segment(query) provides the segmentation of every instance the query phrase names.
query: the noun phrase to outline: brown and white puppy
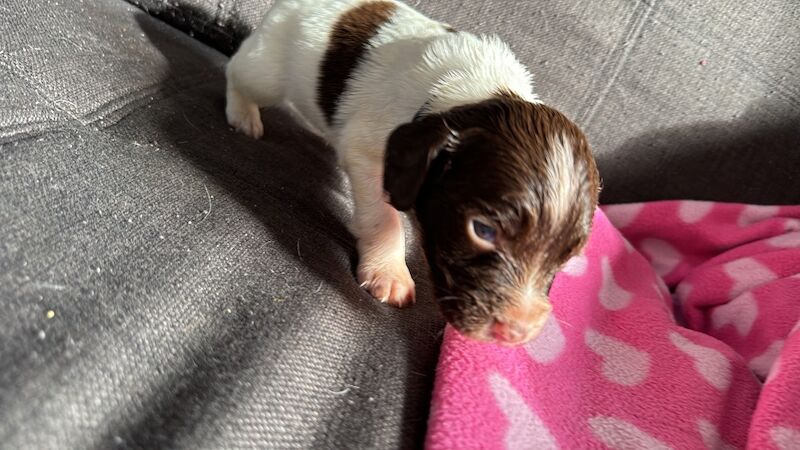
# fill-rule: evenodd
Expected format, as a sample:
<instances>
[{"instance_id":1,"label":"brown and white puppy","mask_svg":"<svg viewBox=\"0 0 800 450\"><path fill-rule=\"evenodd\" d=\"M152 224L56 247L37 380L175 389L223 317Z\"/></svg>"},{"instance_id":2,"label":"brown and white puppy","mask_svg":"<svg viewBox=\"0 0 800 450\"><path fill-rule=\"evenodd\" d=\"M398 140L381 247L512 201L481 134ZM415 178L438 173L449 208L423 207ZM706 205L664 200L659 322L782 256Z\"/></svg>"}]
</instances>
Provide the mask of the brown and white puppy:
<instances>
[{"instance_id":1,"label":"brown and white puppy","mask_svg":"<svg viewBox=\"0 0 800 450\"><path fill-rule=\"evenodd\" d=\"M416 212L442 313L455 328L473 338L515 344L527 341L538 332L549 315L548 291L557 270L586 243L600 187L596 167L583 132L560 112L539 102L532 91L530 74L501 40L458 31L424 16L398 1L358 0L276 0L260 27L245 41L228 66L227 114L230 125L257 139L264 133L258 108L288 102L337 150L340 163L350 178L355 207L352 227L359 249L358 280L374 297L399 307L414 300L414 284L406 267L404 237L398 210Z\"/></svg>"}]
</instances>

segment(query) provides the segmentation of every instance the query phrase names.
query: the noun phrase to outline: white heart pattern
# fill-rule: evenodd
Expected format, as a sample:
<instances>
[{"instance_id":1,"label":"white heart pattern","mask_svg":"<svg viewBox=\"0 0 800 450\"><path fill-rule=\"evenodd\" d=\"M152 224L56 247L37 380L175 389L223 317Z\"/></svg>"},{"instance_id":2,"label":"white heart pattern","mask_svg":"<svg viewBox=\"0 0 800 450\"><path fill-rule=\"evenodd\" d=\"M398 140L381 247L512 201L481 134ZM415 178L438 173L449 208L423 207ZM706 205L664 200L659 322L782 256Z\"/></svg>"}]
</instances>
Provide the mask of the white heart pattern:
<instances>
[{"instance_id":1,"label":"white heart pattern","mask_svg":"<svg viewBox=\"0 0 800 450\"><path fill-rule=\"evenodd\" d=\"M696 344L680 334L676 332L672 331L669 336L670 341L682 352L686 354L694 360L694 366L702 378L720 391L725 391L729 387L732 376L732 370L730 361L721 353L716 350Z\"/></svg>"},{"instance_id":2,"label":"white heart pattern","mask_svg":"<svg viewBox=\"0 0 800 450\"><path fill-rule=\"evenodd\" d=\"M616 450L638 450L642 449L655 450L663 450L672 449L668 445L651 436L630 423L613 417L603 416L596 416L589 419L589 425L593 433L607 446Z\"/></svg>"},{"instance_id":3,"label":"white heart pattern","mask_svg":"<svg viewBox=\"0 0 800 450\"><path fill-rule=\"evenodd\" d=\"M716 450L736 450L735 446L729 444L722 439L717 429L713 423L704 419L699 419L697 423L698 430L702 438L704 444L707 449Z\"/></svg>"},{"instance_id":4,"label":"white heart pattern","mask_svg":"<svg viewBox=\"0 0 800 450\"><path fill-rule=\"evenodd\" d=\"M647 256L657 274L662 277L668 275L676 269L681 262L683 258L680 252L667 242L659 239L645 239L640 242L640 247Z\"/></svg>"},{"instance_id":5,"label":"white heart pattern","mask_svg":"<svg viewBox=\"0 0 800 450\"><path fill-rule=\"evenodd\" d=\"M566 345L566 340L555 314L551 314L545 323L539 335L524 347L532 359L541 364L548 364L554 362L562 353Z\"/></svg>"},{"instance_id":6,"label":"white heart pattern","mask_svg":"<svg viewBox=\"0 0 800 450\"><path fill-rule=\"evenodd\" d=\"M750 370L760 378L764 379L769 375L774 364L777 360L783 348L784 344L784 340L777 340L771 344L765 352L758 356L750 360L749 364Z\"/></svg>"},{"instance_id":7,"label":"white heart pattern","mask_svg":"<svg viewBox=\"0 0 800 450\"><path fill-rule=\"evenodd\" d=\"M711 321L714 329L718 330L729 324L734 326L740 336L745 337L749 334L758 316L758 305L752 293L746 292L726 304L715 308L711 315Z\"/></svg>"},{"instance_id":8,"label":"white heart pattern","mask_svg":"<svg viewBox=\"0 0 800 450\"><path fill-rule=\"evenodd\" d=\"M641 203L633 204L609 205L603 208L607 217L616 228L621 229L626 227L632 224L644 207L645 205Z\"/></svg>"},{"instance_id":9,"label":"white heart pattern","mask_svg":"<svg viewBox=\"0 0 800 450\"><path fill-rule=\"evenodd\" d=\"M650 357L647 353L617 339L603 335L589 328L585 333L585 343L591 350L602 358L602 372L604 377L611 382L626 386L632 386L642 383L647 377L650 366Z\"/></svg>"},{"instance_id":10,"label":"white heart pattern","mask_svg":"<svg viewBox=\"0 0 800 450\"><path fill-rule=\"evenodd\" d=\"M771 382L777 378L780 374L781 370L781 360L780 355L773 364L765 381L765 385Z\"/></svg>"},{"instance_id":11,"label":"white heart pattern","mask_svg":"<svg viewBox=\"0 0 800 450\"><path fill-rule=\"evenodd\" d=\"M612 311L617 311L623 309L629 305L633 299L633 295L619 286L615 280L612 268L608 257L603 257L601 261L601 267L603 279L601 288L599 294L599 300L603 307Z\"/></svg>"},{"instance_id":12,"label":"white heart pattern","mask_svg":"<svg viewBox=\"0 0 800 450\"><path fill-rule=\"evenodd\" d=\"M588 266L588 258L584 255L580 254L570 258L564 266L561 271L566 274L572 277L579 277L585 274L586 270Z\"/></svg>"},{"instance_id":13,"label":"white heart pattern","mask_svg":"<svg viewBox=\"0 0 800 450\"><path fill-rule=\"evenodd\" d=\"M770 434L771 438L779 450L796 450L800 449L800 431L791 428L778 426L771 429Z\"/></svg>"},{"instance_id":14,"label":"white heart pattern","mask_svg":"<svg viewBox=\"0 0 800 450\"><path fill-rule=\"evenodd\" d=\"M715 203L710 202L694 201L684 201L679 204L678 214L679 218L686 224L694 224L700 221L710 213Z\"/></svg>"},{"instance_id":15,"label":"white heart pattern","mask_svg":"<svg viewBox=\"0 0 800 450\"><path fill-rule=\"evenodd\" d=\"M789 248L800 247L800 232L793 232L780 235L767 240L767 243L772 246L778 248Z\"/></svg>"},{"instance_id":16,"label":"white heart pattern","mask_svg":"<svg viewBox=\"0 0 800 450\"><path fill-rule=\"evenodd\" d=\"M729 298L734 298L738 296L746 290L750 290L760 285L774 280L778 278L772 271L756 260L752 258L742 258L730 262L724 265L723 269L727 276L733 280L734 284L729 293Z\"/></svg>"},{"instance_id":17,"label":"white heart pattern","mask_svg":"<svg viewBox=\"0 0 800 450\"><path fill-rule=\"evenodd\" d=\"M776 206L747 205L742 211L737 219L737 223L741 228L776 216L779 212L780 208Z\"/></svg>"},{"instance_id":18,"label":"white heart pattern","mask_svg":"<svg viewBox=\"0 0 800 450\"><path fill-rule=\"evenodd\" d=\"M535 414L507 379L498 373L491 373L489 377L489 385L496 401L510 425L506 433L504 441L507 449L559 449L555 439L539 417Z\"/></svg>"}]
</instances>

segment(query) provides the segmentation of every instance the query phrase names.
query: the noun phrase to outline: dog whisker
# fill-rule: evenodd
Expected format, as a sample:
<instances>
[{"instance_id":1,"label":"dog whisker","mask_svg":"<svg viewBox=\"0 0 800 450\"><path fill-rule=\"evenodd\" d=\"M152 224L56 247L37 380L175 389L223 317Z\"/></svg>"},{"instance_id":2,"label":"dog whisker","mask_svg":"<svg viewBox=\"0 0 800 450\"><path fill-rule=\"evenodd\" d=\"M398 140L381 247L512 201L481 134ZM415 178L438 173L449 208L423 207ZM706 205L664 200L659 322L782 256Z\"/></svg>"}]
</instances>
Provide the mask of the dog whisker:
<instances>
[{"instance_id":1,"label":"dog whisker","mask_svg":"<svg viewBox=\"0 0 800 450\"><path fill-rule=\"evenodd\" d=\"M560 323L567 326L568 327L574 329L575 327L571 324L565 321L558 318L554 315L553 314L553 318Z\"/></svg>"}]
</instances>

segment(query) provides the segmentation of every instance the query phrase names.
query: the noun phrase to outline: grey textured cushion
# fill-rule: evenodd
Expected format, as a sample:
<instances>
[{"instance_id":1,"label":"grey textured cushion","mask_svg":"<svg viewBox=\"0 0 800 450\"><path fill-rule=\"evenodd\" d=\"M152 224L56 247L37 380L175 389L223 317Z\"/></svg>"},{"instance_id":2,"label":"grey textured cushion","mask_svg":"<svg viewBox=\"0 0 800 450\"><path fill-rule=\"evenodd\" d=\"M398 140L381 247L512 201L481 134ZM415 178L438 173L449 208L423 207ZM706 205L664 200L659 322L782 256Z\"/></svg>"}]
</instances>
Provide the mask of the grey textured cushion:
<instances>
[{"instance_id":1,"label":"grey textured cushion","mask_svg":"<svg viewBox=\"0 0 800 450\"><path fill-rule=\"evenodd\" d=\"M19 1L3 5L11 16L3 24L1 50L4 107L0 175L0 448L218 448L225 447L386 448L414 446L422 440L442 323L429 294L420 259L413 257L422 302L403 312L378 304L359 288L352 275L353 241L344 224L351 208L341 174L334 167L332 150L278 113L268 115L269 136L259 143L230 132L224 121L222 55L121 1L110 0L88 4L61 2L58 6Z\"/></svg>"},{"instance_id":2,"label":"grey textured cushion","mask_svg":"<svg viewBox=\"0 0 800 450\"><path fill-rule=\"evenodd\" d=\"M442 323L431 301L423 264L412 245L412 268L420 290L420 302L410 310L396 311L377 304L359 289L353 278L354 243L344 224L351 210L345 183L329 148L277 111L266 112L267 137L258 143L232 133L224 123L224 58L263 14L264 1L136 0L157 17L202 39L218 51L119 0L45 2L12 0L0 4L0 321L0 448L210 448L233 447L385 448L417 446L422 439ZM421 9L462 29L500 33L534 71L539 93L583 124L600 161L606 202L678 197L770 203L800 203L800 13L794 0L777 1L543 2L442 0L418 3Z\"/></svg>"}]
</instances>

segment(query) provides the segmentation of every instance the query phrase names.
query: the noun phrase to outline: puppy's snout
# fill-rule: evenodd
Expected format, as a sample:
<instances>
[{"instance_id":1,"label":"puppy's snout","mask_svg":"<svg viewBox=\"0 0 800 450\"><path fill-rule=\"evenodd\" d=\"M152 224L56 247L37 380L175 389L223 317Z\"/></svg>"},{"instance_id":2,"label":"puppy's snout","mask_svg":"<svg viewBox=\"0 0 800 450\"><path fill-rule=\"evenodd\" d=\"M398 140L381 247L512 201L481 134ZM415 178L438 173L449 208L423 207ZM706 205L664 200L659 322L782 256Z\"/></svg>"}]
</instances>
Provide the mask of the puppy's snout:
<instances>
[{"instance_id":1,"label":"puppy's snout","mask_svg":"<svg viewBox=\"0 0 800 450\"><path fill-rule=\"evenodd\" d=\"M492 336L497 342L508 345L518 345L529 341L538 335L551 313L552 307L546 299L541 299L526 305L511 308L504 314L502 318L495 320L491 327L491 332Z\"/></svg>"},{"instance_id":2,"label":"puppy's snout","mask_svg":"<svg viewBox=\"0 0 800 450\"><path fill-rule=\"evenodd\" d=\"M518 322L503 322L495 321L491 330L493 339L505 344L514 345L527 341L534 331L532 325L530 324Z\"/></svg>"}]
</instances>

